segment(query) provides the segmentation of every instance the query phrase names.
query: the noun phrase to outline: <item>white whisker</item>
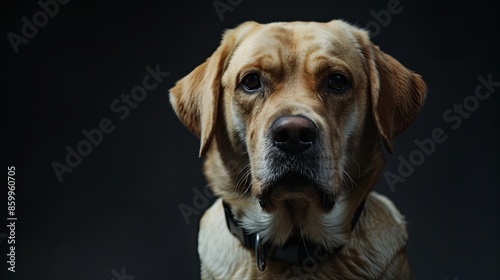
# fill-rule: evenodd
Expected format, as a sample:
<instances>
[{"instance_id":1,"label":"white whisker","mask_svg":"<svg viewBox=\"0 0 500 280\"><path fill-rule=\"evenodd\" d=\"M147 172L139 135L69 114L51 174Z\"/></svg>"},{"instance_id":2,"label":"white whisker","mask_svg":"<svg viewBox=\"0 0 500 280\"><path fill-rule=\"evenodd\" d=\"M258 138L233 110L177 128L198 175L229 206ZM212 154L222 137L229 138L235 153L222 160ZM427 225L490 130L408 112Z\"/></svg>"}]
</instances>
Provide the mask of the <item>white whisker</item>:
<instances>
[{"instance_id":1,"label":"white whisker","mask_svg":"<svg viewBox=\"0 0 500 280\"><path fill-rule=\"evenodd\" d=\"M291 226L290 227L290 228L285 237L282 244L281 244L280 248L282 248L286 242L295 224L295 222L299 219L296 217L293 222Z\"/></svg>"}]
</instances>

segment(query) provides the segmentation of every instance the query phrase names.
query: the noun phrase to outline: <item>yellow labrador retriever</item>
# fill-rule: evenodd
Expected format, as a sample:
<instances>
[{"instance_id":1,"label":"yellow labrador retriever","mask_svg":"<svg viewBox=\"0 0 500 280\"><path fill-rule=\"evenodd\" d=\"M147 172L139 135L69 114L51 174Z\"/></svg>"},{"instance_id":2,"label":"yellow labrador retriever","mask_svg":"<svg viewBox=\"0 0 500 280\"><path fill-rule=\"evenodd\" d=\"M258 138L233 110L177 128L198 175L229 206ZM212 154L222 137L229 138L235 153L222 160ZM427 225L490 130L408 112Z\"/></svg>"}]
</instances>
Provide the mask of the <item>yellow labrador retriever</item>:
<instances>
[{"instance_id":1,"label":"yellow labrador retriever","mask_svg":"<svg viewBox=\"0 0 500 280\"><path fill-rule=\"evenodd\" d=\"M366 32L343 21L336 20L327 23L297 22L262 24L248 22L226 32L218 49L202 64L181 80L171 89L170 100L177 115L189 130L201 139L200 156L205 156L204 172L211 189L219 198L203 216L200 225L198 252L201 260L201 277L207 279L413 279L406 255L407 233L404 218L388 198L371 191L379 179L384 163L382 144L392 153L392 140L413 121L423 104L426 87L420 76L407 69L396 60L371 43Z\"/></svg>"}]
</instances>

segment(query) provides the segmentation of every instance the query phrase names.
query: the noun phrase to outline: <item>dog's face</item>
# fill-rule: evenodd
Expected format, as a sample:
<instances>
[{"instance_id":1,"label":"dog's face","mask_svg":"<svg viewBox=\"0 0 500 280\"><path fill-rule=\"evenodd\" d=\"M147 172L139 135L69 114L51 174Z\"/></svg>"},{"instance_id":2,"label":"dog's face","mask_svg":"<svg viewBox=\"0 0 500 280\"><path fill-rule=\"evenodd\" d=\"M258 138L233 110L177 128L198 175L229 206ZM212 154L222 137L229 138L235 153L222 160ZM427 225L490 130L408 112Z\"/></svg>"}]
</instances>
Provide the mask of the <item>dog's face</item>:
<instances>
[{"instance_id":1,"label":"dog's face","mask_svg":"<svg viewBox=\"0 0 500 280\"><path fill-rule=\"evenodd\" d=\"M270 239L283 243L292 231L299 230L301 235L319 242L335 242L324 238L325 233L337 228L339 232L346 232L354 209L372 188L383 165L380 143L381 138L389 152L394 137L407 127L419 111L425 95L425 86L419 76L404 68L401 64L372 45L364 31L339 20L327 23L303 22L277 23L262 25L250 22L227 32L220 47L208 60L179 82L171 91L171 101L178 116L189 129L201 138L200 155L207 153L206 175L214 191L237 206L241 219L246 220L255 231L265 231Z\"/></svg>"},{"instance_id":2,"label":"dog's face","mask_svg":"<svg viewBox=\"0 0 500 280\"><path fill-rule=\"evenodd\" d=\"M344 185L345 173L349 168L348 163L354 159L353 151L357 151L366 116L369 111L368 78L363 70L365 66L363 54L353 44L355 39L349 32L335 27L316 23L269 24L250 33L234 52L222 77L225 104L230 104L225 116L232 142L242 141L249 158L252 182L251 192L258 198L262 207L270 211L302 200L325 211L330 211L334 205L336 195Z\"/></svg>"}]
</instances>

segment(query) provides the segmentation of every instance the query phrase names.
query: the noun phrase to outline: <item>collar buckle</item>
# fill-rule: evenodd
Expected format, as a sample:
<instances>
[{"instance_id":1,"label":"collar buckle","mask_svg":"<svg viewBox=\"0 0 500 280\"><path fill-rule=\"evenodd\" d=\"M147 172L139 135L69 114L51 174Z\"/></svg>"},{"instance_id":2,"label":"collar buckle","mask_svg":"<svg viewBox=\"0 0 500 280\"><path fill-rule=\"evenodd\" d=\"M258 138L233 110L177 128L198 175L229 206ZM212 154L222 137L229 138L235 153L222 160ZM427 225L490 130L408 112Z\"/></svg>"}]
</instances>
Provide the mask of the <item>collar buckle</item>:
<instances>
[{"instance_id":1,"label":"collar buckle","mask_svg":"<svg viewBox=\"0 0 500 280\"><path fill-rule=\"evenodd\" d=\"M266 251L261 238L259 234L256 234L255 237L255 244L254 251L255 249L256 260L257 266L260 271L264 271L266 267Z\"/></svg>"}]
</instances>

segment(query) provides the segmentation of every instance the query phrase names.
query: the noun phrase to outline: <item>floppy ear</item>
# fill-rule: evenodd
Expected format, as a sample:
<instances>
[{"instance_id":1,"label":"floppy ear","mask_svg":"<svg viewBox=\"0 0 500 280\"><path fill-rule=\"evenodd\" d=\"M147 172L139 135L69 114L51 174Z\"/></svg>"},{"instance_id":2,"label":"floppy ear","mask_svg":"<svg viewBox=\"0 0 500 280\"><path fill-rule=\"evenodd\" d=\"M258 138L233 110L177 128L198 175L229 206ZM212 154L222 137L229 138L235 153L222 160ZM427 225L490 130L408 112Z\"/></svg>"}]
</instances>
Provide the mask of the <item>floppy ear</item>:
<instances>
[{"instance_id":1,"label":"floppy ear","mask_svg":"<svg viewBox=\"0 0 500 280\"><path fill-rule=\"evenodd\" d=\"M199 137L201 142L200 146L199 157L203 156L207 151L214 133L217 116L219 98L219 94L221 90L221 78L224 70L225 64L231 52L240 40L251 28L257 24L253 22L247 22L225 33L219 47L205 62L197 67L189 74L177 82L175 86L170 89L170 101L178 117L185 126L194 134Z\"/></svg>"},{"instance_id":2,"label":"floppy ear","mask_svg":"<svg viewBox=\"0 0 500 280\"><path fill-rule=\"evenodd\" d=\"M421 108L425 99L426 93L426 85L422 79L421 76L407 69L395 59L381 51L378 46L372 46L374 56L370 78L372 81L371 86L372 108L376 125L383 139L386 148L392 155L392 140L410 125L417 115Z\"/></svg>"},{"instance_id":3,"label":"floppy ear","mask_svg":"<svg viewBox=\"0 0 500 280\"><path fill-rule=\"evenodd\" d=\"M365 56L370 83L370 90L373 116L375 121L376 126L381 136L387 151L392 154L392 140L410 125L417 115L423 104L426 94L426 86L421 77L421 76L406 68L397 60L381 51L378 46L372 44L365 33L362 37L362 51Z\"/></svg>"}]
</instances>

